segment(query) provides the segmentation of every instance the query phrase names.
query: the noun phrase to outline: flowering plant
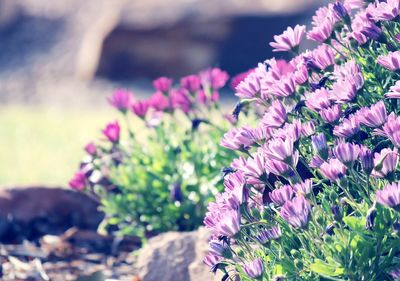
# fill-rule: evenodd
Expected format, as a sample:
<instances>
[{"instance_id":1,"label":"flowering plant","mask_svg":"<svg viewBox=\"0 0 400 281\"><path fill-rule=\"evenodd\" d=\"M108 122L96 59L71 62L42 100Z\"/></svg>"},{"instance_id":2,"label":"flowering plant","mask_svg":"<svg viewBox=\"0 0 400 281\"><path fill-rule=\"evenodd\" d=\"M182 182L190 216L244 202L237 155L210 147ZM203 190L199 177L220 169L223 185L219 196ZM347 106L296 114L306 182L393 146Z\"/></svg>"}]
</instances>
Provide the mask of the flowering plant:
<instances>
[{"instance_id":1,"label":"flowering plant","mask_svg":"<svg viewBox=\"0 0 400 281\"><path fill-rule=\"evenodd\" d=\"M169 230L191 230L202 224L207 204L217 192L223 189L219 167L224 163L233 159L234 153L218 146L218 141L228 127L229 121L236 122L232 117L223 115L218 105L219 91L226 83L228 79L227 73L217 68L213 68L182 78L178 87L174 88L171 79L163 77L153 82L156 91L149 99L137 100L128 90L117 90L109 99L109 103L121 112L125 126L117 121L109 123L102 132L104 137L97 143L89 143L85 148L87 154L83 160L79 170L70 182L71 187L78 190L83 190L99 199L109 224L114 225L124 233L134 234L145 237Z\"/></svg>"},{"instance_id":2,"label":"flowering plant","mask_svg":"<svg viewBox=\"0 0 400 281\"><path fill-rule=\"evenodd\" d=\"M208 253L203 261L214 271L223 270L225 280L236 275L246 280L400 280L400 174L398 169L400 140L400 111L397 99L400 98L400 0L376 1L346 0L334 2L317 10L308 33L305 26L289 28L270 43L274 50L291 52L295 57L284 65L273 58L261 63L235 89L240 100L263 109L264 114L255 128L239 127L228 130L221 142L222 146L243 153L230 164L231 171L224 179L225 191L217 195L215 201L209 204L204 223L212 232ZM315 49L299 53L299 46L305 36L319 44Z\"/></svg>"}]
</instances>

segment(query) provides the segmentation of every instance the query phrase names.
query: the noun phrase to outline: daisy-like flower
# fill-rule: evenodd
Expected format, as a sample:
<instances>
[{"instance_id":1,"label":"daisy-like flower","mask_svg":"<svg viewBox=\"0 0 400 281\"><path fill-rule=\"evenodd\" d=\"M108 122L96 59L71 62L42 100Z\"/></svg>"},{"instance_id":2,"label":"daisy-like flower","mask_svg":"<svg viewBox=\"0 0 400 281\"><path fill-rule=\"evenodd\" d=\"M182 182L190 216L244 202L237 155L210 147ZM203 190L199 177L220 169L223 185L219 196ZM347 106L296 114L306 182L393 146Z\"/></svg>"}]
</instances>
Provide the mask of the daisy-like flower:
<instances>
[{"instance_id":1,"label":"daisy-like flower","mask_svg":"<svg viewBox=\"0 0 400 281\"><path fill-rule=\"evenodd\" d=\"M299 45L305 34L306 29L305 25L296 25L293 30L293 28L292 27L288 27L281 35L275 35L274 38L275 42L271 42L270 45L273 49L274 52L287 51L293 50L297 48Z\"/></svg>"},{"instance_id":2,"label":"daisy-like flower","mask_svg":"<svg viewBox=\"0 0 400 281\"><path fill-rule=\"evenodd\" d=\"M374 168L371 174L373 176L380 178L391 178L398 165L399 159L399 157L397 149L392 150L387 148L385 148L379 153L375 153L374 156Z\"/></svg>"},{"instance_id":3,"label":"daisy-like flower","mask_svg":"<svg viewBox=\"0 0 400 281\"><path fill-rule=\"evenodd\" d=\"M282 234L281 230L279 226L272 226L271 228L262 230L256 235L256 239L262 244L266 244L267 242L271 240L275 240L280 238Z\"/></svg>"},{"instance_id":4,"label":"daisy-like flower","mask_svg":"<svg viewBox=\"0 0 400 281\"><path fill-rule=\"evenodd\" d=\"M323 120L331 124L336 122L341 117L342 111L341 106L338 104L336 104L326 109L322 109L319 113Z\"/></svg>"},{"instance_id":5,"label":"daisy-like flower","mask_svg":"<svg viewBox=\"0 0 400 281\"><path fill-rule=\"evenodd\" d=\"M385 2L376 2L373 9L370 9L369 12L373 20L378 21L389 21L394 19L399 16L400 12L400 1L398 0L388 0Z\"/></svg>"},{"instance_id":6,"label":"daisy-like flower","mask_svg":"<svg viewBox=\"0 0 400 281\"><path fill-rule=\"evenodd\" d=\"M376 199L377 203L381 204L381 205L396 209L400 208L400 184L398 181L397 183L389 184L385 186L383 190L378 190L376 193Z\"/></svg>"},{"instance_id":7,"label":"daisy-like flower","mask_svg":"<svg viewBox=\"0 0 400 281\"><path fill-rule=\"evenodd\" d=\"M354 115L352 115L348 118L344 119L342 123L334 127L333 134L336 136L344 138L350 138L359 132L360 128L358 117Z\"/></svg>"},{"instance_id":8,"label":"daisy-like flower","mask_svg":"<svg viewBox=\"0 0 400 281\"><path fill-rule=\"evenodd\" d=\"M333 153L335 157L341 161L345 165L350 167L358 157L360 151L360 147L357 144L349 143L342 142L338 144L333 148Z\"/></svg>"},{"instance_id":9,"label":"daisy-like flower","mask_svg":"<svg viewBox=\"0 0 400 281\"><path fill-rule=\"evenodd\" d=\"M113 143L117 143L119 142L120 134L120 126L117 120L114 122L108 123L104 129L102 131L103 135L106 136L109 141Z\"/></svg>"},{"instance_id":10,"label":"daisy-like flower","mask_svg":"<svg viewBox=\"0 0 400 281\"><path fill-rule=\"evenodd\" d=\"M389 92L385 94L385 98L389 99L393 98L394 99L399 99L400 97L400 79L399 81L395 81L397 82L392 86L390 88Z\"/></svg>"},{"instance_id":11,"label":"daisy-like flower","mask_svg":"<svg viewBox=\"0 0 400 281\"><path fill-rule=\"evenodd\" d=\"M278 100L275 100L268 109L264 116L263 117L261 122L264 126L269 127L273 127L277 128L280 127L286 122L287 116L286 110L282 103Z\"/></svg>"},{"instance_id":12,"label":"daisy-like flower","mask_svg":"<svg viewBox=\"0 0 400 281\"><path fill-rule=\"evenodd\" d=\"M319 168L322 174L327 178L332 181L335 181L341 179L346 173L346 167L342 162L337 159L331 159L327 162L322 163L320 167Z\"/></svg>"},{"instance_id":13,"label":"daisy-like flower","mask_svg":"<svg viewBox=\"0 0 400 281\"><path fill-rule=\"evenodd\" d=\"M394 52L390 52L386 55L382 55L378 57L377 62L382 66L387 69L391 71L395 71L399 69L400 69L400 51L396 51Z\"/></svg>"},{"instance_id":14,"label":"daisy-like flower","mask_svg":"<svg viewBox=\"0 0 400 281\"><path fill-rule=\"evenodd\" d=\"M120 111L124 113L129 109L134 101L134 98L132 92L122 89L118 89L107 99L110 104L115 108Z\"/></svg>"},{"instance_id":15,"label":"daisy-like flower","mask_svg":"<svg viewBox=\"0 0 400 281\"><path fill-rule=\"evenodd\" d=\"M379 102L373 105L369 108L363 107L365 108L360 109L357 113L358 118L361 123L371 128L376 128L380 127L386 122L387 118L387 114L385 105L383 101L379 101Z\"/></svg>"},{"instance_id":16,"label":"daisy-like flower","mask_svg":"<svg viewBox=\"0 0 400 281\"><path fill-rule=\"evenodd\" d=\"M310 193L311 191L312 193L312 188L313 184L311 179L307 179L302 182L294 184L292 187L294 191L298 194L300 194L305 195Z\"/></svg>"},{"instance_id":17,"label":"daisy-like flower","mask_svg":"<svg viewBox=\"0 0 400 281\"><path fill-rule=\"evenodd\" d=\"M304 196L297 196L292 200L287 202L282 206L280 214L282 218L292 226L296 228L303 228L308 224L309 217L311 210L311 204L306 200Z\"/></svg>"},{"instance_id":18,"label":"daisy-like flower","mask_svg":"<svg viewBox=\"0 0 400 281\"><path fill-rule=\"evenodd\" d=\"M172 83L172 79L165 77L162 77L158 78L153 81L153 85L156 90L162 92L162 93L166 93L171 89Z\"/></svg>"},{"instance_id":19,"label":"daisy-like flower","mask_svg":"<svg viewBox=\"0 0 400 281\"><path fill-rule=\"evenodd\" d=\"M289 185L283 185L283 186L277 189L276 189L269 193L269 196L272 202L280 206L284 204L292 198L294 194L292 187Z\"/></svg>"},{"instance_id":20,"label":"daisy-like flower","mask_svg":"<svg viewBox=\"0 0 400 281\"><path fill-rule=\"evenodd\" d=\"M305 100L305 105L309 108L315 111L320 111L320 110L329 108L331 105L330 95L327 89L325 88L320 88L322 89L318 89L315 91L310 93L310 92L305 94L306 102Z\"/></svg>"},{"instance_id":21,"label":"daisy-like flower","mask_svg":"<svg viewBox=\"0 0 400 281\"><path fill-rule=\"evenodd\" d=\"M256 279L263 275L263 269L264 271L263 264L263 263L261 259L258 258L250 262L245 263L243 270L249 278Z\"/></svg>"},{"instance_id":22,"label":"daisy-like flower","mask_svg":"<svg viewBox=\"0 0 400 281\"><path fill-rule=\"evenodd\" d=\"M236 96L240 97L241 98L253 98L260 94L261 88L260 80L257 73L255 72L250 72L244 80L239 83L236 88Z\"/></svg>"}]
</instances>

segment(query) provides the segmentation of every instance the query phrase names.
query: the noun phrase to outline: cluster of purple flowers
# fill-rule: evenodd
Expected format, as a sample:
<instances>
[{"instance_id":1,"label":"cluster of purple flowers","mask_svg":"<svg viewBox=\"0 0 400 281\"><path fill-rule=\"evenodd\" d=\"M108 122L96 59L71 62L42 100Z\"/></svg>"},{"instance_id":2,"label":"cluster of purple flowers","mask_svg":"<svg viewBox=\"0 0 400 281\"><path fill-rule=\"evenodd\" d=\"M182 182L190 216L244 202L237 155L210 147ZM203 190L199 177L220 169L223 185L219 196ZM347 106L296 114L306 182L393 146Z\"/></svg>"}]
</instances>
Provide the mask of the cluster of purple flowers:
<instances>
[{"instance_id":1,"label":"cluster of purple flowers","mask_svg":"<svg viewBox=\"0 0 400 281\"><path fill-rule=\"evenodd\" d=\"M290 237L302 233L310 233L309 225L312 220L312 231L319 228L315 213L319 211L326 229L337 227L337 223L328 220L323 212L322 195L331 190L354 208L359 216L368 216L357 204L369 204L375 208L376 204L398 211L400 207L400 194L398 169L400 141L400 112L397 100L400 96L400 35L400 0L377 1L345 0L335 2L317 10L312 22L312 29L307 32L305 26L290 27L270 43L274 52L289 52L295 56L290 61L268 59L246 74L244 80L236 85L236 95L244 101L252 103L262 113L259 122L254 126L245 125L233 128L226 133L221 141L222 146L243 154L229 165L232 173L225 176L225 191L217 195L215 202L210 203L204 222L206 226L212 233L212 238L225 241L239 272L243 272L250 278L259 278L263 272L274 272L272 260L282 258L285 254L268 253L269 258L249 249L257 249L282 236ZM208 266L225 270L227 255L210 251L206 258ZM306 38L320 43L315 49L299 52L301 42ZM236 248L243 249L247 263L242 256L233 257ZM271 270L266 269L268 263Z\"/></svg>"},{"instance_id":2,"label":"cluster of purple flowers","mask_svg":"<svg viewBox=\"0 0 400 281\"><path fill-rule=\"evenodd\" d=\"M202 107L209 109L214 107L219 99L219 91L227 82L229 78L227 73L218 68L210 68L193 75L189 75L181 78L178 87L174 87L172 79L165 77L161 77L152 81L155 91L148 99L138 100L131 91L124 89L118 89L107 99L110 105L127 117L131 113L147 123L147 127L153 127L159 125L164 115L172 114L176 111L182 111L192 122L194 127L199 125L195 123L204 121ZM121 127L118 121L114 121L107 124L101 132L106 143L111 143L111 148L106 149L101 145L97 145L92 141L85 146L85 150L92 160L99 159L104 159L111 160L112 163L117 163L121 161L121 153L119 150L121 135ZM78 171L77 171L69 182L70 187L76 190L81 191L95 183L104 182L104 177L107 177L108 169L102 171L103 176L92 177L93 167L93 160L88 163L83 163ZM228 121L233 122L237 121L229 116Z\"/></svg>"}]
</instances>

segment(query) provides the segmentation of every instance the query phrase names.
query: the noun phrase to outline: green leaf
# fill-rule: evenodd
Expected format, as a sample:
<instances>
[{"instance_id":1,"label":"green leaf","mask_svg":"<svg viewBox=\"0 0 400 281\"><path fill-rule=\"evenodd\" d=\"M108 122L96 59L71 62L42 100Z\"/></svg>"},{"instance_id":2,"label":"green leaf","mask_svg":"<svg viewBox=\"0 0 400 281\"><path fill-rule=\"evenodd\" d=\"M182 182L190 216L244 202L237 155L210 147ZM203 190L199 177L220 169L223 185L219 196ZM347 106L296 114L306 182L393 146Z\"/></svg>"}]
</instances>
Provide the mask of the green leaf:
<instances>
[{"instance_id":1,"label":"green leaf","mask_svg":"<svg viewBox=\"0 0 400 281\"><path fill-rule=\"evenodd\" d=\"M356 217L352 216L346 216L348 217L344 217L343 220L346 225L353 230L361 232L365 232L365 228L366 220L365 218Z\"/></svg>"},{"instance_id":2,"label":"green leaf","mask_svg":"<svg viewBox=\"0 0 400 281\"><path fill-rule=\"evenodd\" d=\"M319 259L316 259L314 263L310 265L310 269L314 272L321 275L330 276L339 276L343 274L344 272L344 268L340 267L339 267L336 265L332 265L328 264L323 261Z\"/></svg>"}]
</instances>

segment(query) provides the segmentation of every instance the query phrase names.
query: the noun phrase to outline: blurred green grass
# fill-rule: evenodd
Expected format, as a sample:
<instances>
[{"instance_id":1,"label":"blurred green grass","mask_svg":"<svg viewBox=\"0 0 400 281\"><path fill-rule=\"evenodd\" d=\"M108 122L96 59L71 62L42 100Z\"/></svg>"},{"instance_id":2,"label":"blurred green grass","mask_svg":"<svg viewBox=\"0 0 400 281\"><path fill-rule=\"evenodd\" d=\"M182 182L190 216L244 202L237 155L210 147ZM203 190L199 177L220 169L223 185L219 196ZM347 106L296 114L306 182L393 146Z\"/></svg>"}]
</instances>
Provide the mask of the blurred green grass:
<instances>
[{"instance_id":1,"label":"blurred green grass","mask_svg":"<svg viewBox=\"0 0 400 281\"><path fill-rule=\"evenodd\" d=\"M12 105L0 107L0 186L25 185L51 185L66 186L69 179L75 170L83 154L83 146L89 141L98 137L101 129L105 123L117 118L117 114L105 108L84 108L74 109L57 107L41 106Z\"/></svg>"}]
</instances>

